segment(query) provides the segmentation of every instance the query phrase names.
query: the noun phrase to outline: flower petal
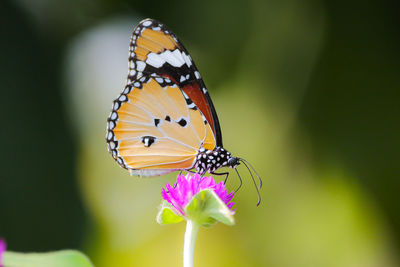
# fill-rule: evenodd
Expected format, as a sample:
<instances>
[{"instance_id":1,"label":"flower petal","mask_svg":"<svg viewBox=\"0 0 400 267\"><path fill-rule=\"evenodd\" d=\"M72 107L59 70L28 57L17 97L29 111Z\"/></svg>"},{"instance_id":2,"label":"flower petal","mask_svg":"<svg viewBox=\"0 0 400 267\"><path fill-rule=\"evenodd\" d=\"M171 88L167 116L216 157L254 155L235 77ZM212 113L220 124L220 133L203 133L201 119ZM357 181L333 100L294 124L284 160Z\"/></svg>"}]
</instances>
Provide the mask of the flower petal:
<instances>
[{"instance_id":1,"label":"flower petal","mask_svg":"<svg viewBox=\"0 0 400 267\"><path fill-rule=\"evenodd\" d=\"M3 260L3 254L6 250L6 242L2 239L0 239L0 266L2 266Z\"/></svg>"},{"instance_id":2,"label":"flower petal","mask_svg":"<svg viewBox=\"0 0 400 267\"><path fill-rule=\"evenodd\" d=\"M185 212L188 206L198 194L204 191L211 191L217 197L219 202L223 204L225 208L229 210L233 215L232 208L235 203L230 203L235 193L233 192L228 194L224 182L217 183L212 176L206 177L201 177L197 172L193 175L188 173L186 176L180 174L177 177L176 183L172 187L168 182L162 190L162 198L170 205L169 207L170 211L162 211L166 213L161 216L170 216L169 212L172 211L178 216L183 216L188 217L189 215ZM215 218L208 215L203 215L206 216L203 222L203 225L209 225L220 219ZM229 219L224 222L230 224L232 220ZM205 203L196 201L202 205ZM204 196L210 198L207 194ZM216 206L215 202L213 205Z\"/></svg>"}]
</instances>

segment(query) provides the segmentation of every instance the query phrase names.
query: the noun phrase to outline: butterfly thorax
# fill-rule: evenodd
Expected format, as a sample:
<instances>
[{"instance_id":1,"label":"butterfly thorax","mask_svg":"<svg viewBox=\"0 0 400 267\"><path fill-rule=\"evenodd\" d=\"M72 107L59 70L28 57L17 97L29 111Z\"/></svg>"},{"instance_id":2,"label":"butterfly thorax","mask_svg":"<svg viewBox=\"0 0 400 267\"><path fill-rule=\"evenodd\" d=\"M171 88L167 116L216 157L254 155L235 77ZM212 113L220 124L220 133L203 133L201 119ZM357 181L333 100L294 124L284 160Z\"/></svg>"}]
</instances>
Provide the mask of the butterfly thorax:
<instances>
[{"instance_id":1,"label":"butterfly thorax","mask_svg":"<svg viewBox=\"0 0 400 267\"><path fill-rule=\"evenodd\" d=\"M197 173L203 176L206 172L213 173L218 169L225 166L233 168L236 168L237 165L239 165L237 157L232 157L230 152L226 151L223 147L217 147L212 150L204 149L206 148L201 148L198 153L194 167Z\"/></svg>"}]
</instances>

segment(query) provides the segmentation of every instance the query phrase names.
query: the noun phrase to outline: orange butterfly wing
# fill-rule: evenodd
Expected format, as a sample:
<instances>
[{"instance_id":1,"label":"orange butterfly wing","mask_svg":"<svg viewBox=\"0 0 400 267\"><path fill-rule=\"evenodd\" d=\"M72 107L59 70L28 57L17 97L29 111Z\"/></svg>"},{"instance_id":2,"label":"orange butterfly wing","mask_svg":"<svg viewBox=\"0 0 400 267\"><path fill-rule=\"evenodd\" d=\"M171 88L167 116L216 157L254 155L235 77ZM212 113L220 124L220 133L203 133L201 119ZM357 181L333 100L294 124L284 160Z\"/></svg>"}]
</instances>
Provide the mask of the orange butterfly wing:
<instances>
[{"instance_id":1,"label":"orange butterfly wing","mask_svg":"<svg viewBox=\"0 0 400 267\"><path fill-rule=\"evenodd\" d=\"M195 107L188 105L188 98L175 83L170 80L159 77L148 78L143 77L132 84L128 84L118 98L114 101L113 110L108 120L107 138L108 148L112 155L122 167L130 170L132 174L147 176L159 175L182 169L189 169L193 167L198 150L202 147L215 147L215 139L211 127L205 120L200 110Z\"/></svg>"}]
</instances>

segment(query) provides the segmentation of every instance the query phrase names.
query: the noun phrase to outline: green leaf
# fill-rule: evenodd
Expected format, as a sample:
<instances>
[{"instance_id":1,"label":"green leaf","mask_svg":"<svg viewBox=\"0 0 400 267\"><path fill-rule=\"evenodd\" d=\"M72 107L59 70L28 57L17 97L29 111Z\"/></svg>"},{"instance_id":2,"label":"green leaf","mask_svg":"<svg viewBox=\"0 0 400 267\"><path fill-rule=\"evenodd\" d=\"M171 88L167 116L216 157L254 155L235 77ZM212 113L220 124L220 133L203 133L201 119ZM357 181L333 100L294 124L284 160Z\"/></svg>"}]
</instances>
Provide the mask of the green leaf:
<instances>
[{"instance_id":1,"label":"green leaf","mask_svg":"<svg viewBox=\"0 0 400 267\"><path fill-rule=\"evenodd\" d=\"M218 221L228 225L234 225L234 220L233 213L217 195L214 191L206 189L208 190L203 190L196 194L185 208L186 217L194 221L199 225L207 227L212 225Z\"/></svg>"},{"instance_id":2,"label":"green leaf","mask_svg":"<svg viewBox=\"0 0 400 267\"><path fill-rule=\"evenodd\" d=\"M171 204L164 200L162 204L159 212L156 219L159 224L171 224L180 222L185 219L183 217L176 214Z\"/></svg>"},{"instance_id":3,"label":"green leaf","mask_svg":"<svg viewBox=\"0 0 400 267\"><path fill-rule=\"evenodd\" d=\"M94 266L86 255L78 251L72 250L63 250L61 251L50 252L44 253L23 253L7 251L3 253L3 263L4 267L94 267Z\"/></svg>"}]
</instances>

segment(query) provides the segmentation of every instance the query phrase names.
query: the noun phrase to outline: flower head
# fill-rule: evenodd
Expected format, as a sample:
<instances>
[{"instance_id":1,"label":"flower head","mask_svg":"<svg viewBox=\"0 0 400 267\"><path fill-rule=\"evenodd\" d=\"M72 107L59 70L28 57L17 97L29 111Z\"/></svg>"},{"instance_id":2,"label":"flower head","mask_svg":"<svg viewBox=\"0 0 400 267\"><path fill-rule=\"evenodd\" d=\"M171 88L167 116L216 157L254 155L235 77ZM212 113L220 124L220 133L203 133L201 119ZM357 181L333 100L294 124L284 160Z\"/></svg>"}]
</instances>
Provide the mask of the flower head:
<instances>
[{"instance_id":1,"label":"flower head","mask_svg":"<svg viewBox=\"0 0 400 267\"><path fill-rule=\"evenodd\" d=\"M173 186L167 183L165 188L162 189L162 195L165 200L172 205L173 208L182 216L186 216L185 211L186 206L187 206L196 194L204 190L212 190L225 205L232 211L232 208L235 203L231 201L235 193L234 192L228 193L223 182L222 181L218 183L211 177L202 177L198 174L190 175L189 172L186 176L182 175L178 175L176 184Z\"/></svg>"},{"instance_id":2,"label":"flower head","mask_svg":"<svg viewBox=\"0 0 400 267\"><path fill-rule=\"evenodd\" d=\"M3 260L3 253L5 252L6 248L6 244L4 240L2 239L0 239L0 266L2 266Z\"/></svg>"}]
</instances>

